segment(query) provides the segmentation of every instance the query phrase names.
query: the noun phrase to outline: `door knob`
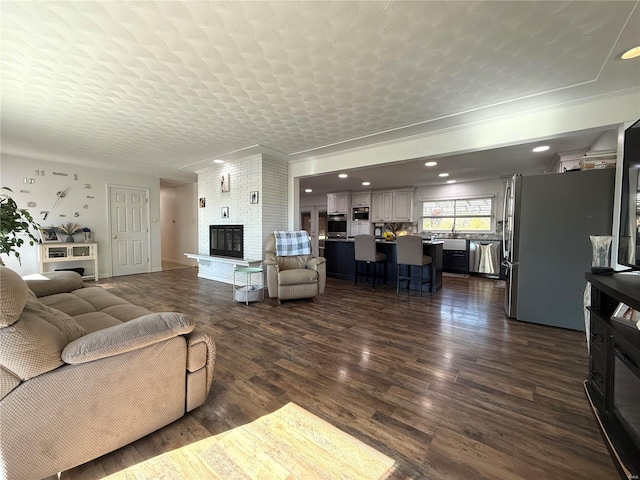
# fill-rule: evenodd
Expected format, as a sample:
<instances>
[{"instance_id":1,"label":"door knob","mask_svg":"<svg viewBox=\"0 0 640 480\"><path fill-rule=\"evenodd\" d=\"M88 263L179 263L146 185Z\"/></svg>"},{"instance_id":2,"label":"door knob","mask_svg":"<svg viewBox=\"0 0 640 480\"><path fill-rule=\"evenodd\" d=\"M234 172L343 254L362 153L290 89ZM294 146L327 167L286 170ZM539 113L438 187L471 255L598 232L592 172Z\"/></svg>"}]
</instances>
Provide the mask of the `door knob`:
<instances>
[{"instance_id":1,"label":"door knob","mask_svg":"<svg viewBox=\"0 0 640 480\"><path fill-rule=\"evenodd\" d=\"M116 239L117 239L117 235L115 235L111 238Z\"/></svg>"}]
</instances>

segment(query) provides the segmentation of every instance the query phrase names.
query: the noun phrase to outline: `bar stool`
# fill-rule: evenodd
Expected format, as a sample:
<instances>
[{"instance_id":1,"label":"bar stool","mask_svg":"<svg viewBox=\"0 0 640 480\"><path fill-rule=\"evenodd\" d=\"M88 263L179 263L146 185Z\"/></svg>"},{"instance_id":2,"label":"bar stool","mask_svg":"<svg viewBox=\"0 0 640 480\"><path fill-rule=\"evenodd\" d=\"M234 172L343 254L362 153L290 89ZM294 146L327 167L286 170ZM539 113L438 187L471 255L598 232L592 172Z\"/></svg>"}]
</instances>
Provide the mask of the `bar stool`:
<instances>
[{"instance_id":1,"label":"bar stool","mask_svg":"<svg viewBox=\"0 0 640 480\"><path fill-rule=\"evenodd\" d=\"M354 236L355 268L355 276L354 285L357 285L358 275L365 275L367 284L369 280L369 265L373 262L373 272L372 289L375 289L376 277L380 277L377 271L377 264L383 261L383 281L386 286L387 270L387 255L376 251L376 247L375 236L362 234ZM366 270L359 272L358 267L360 262L366 262Z\"/></svg>"},{"instance_id":2,"label":"bar stool","mask_svg":"<svg viewBox=\"0 0 640 480\"><path fill-rule=\"evenodd\" d=\"M420 280L420 293L422 297L422 285L431 283L431 279L427 280L424 279L424 266L432 263L432 258L423 254L423 250L422 237L414 235L398 236L396 240L397 256L397 295L399 292L401 281L407 281L407 289L410 289L411 280ZM420 266L420 277L411 277L411 266ZM400 266L405 264L406 270L406 276L400 276Z\"/></svg>"}]
</instances>

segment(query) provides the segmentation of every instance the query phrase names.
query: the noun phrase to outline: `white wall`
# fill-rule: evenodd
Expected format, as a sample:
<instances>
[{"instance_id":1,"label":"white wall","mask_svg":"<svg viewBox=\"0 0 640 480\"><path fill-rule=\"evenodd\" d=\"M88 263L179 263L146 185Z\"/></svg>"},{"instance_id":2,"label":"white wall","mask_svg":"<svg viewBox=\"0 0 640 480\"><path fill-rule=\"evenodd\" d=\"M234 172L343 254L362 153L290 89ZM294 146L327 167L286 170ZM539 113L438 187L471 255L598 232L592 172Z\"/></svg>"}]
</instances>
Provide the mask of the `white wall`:
<instances>
[{"instance_id":1,"label":"white wall","mask_svg":"<svg viewBox=\"0 0 640 480\"><path fill-rule=\"evenodd\" d=\"M287 190L288 168L287 163L258 154L246 158L212 166L198 171L198 198L205 198L206 204L205 208L198 208L198 254L209 255L209 225L231 225L240 224L244 225L244 259L261 260L264 256L263 247L266 236L276 230L286 229L287 221L287 205L288 201ZM231 284L233 278L233 265L212 261L200 263L198 276ZM230 174L230 192L221 192L221 176ZM256 190L260 196L257 204L250 204L250 193ZM229 218L223 218L221 212L222 207L229 207Z\"/></svg>"},{"instance_id":2,"label":"white wall","mask_svg":"<svg viewBox=\"0 0 640 480\"><path fill-rule=\"evenodd\" d=\"M161 267L161 259L159 177L91 168L9 155L2 155L0 170L1 174L0 186L10 187L14 191L13 197L20 208L26 208L41 226L58 226L63 223L74 222L90 228L94 233L94 241L98 243L99 265L100 278L112 275L108 215L108 185L145 189L149 190L149 210L151 241L150 254L152 271L159 271ZM38 271L37 247L26 244L21 249L22 266L12 257L3 259L7 265L22 275L32 274ZM71 187L56 209L52 210L56 197L56 192ZM50 210L47 220L43 221L40 212L44 210ZM70 264L51 264L51 268L66 268ZM24 178L33 179L34 183L25 185ZM36 207L26 207L29 201L36 202ZM86 262L77 266L91 266ZM67 174L54 176L54 172ZM45 173L38 176L37 171ZM87 183L91 188L84 188Z\"/></svg>"},{"instance_id":3,"label":"white wall","mask_svg":"<svg viewBox=\"0 0 640 480\"><path fill-rule=\"evenodd\" d=\"M196 253L198 249L198 207L197 184L193 183L161 189L160 196L162 259L190 266L195 266L197 262L184 256L184 253Z\"/></svg>"}]
</instances>

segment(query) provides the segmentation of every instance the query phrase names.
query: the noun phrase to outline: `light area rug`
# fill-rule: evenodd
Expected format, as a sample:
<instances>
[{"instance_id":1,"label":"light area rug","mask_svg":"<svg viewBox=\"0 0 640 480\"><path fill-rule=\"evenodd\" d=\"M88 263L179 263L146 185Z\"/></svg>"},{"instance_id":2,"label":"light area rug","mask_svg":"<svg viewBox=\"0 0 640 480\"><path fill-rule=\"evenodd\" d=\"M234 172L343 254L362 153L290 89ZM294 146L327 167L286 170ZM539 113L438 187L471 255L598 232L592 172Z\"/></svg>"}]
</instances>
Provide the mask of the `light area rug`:
<instances>
[{"instance_id":1,"label":"light area rug","mask_svg":"<svg viewBox=\"0 0 640 480\"><path fill-rule=\"evenodd\" d=\"M250 423L161 455L111 475L108 479L138 479L161 478L166 480L183 479L219 479L224 480L247 479L281 480L312 479L375 480L388 478L393 470L394 460L293 403L289 403L283 407Z\"/></svg>"}]
</instances>

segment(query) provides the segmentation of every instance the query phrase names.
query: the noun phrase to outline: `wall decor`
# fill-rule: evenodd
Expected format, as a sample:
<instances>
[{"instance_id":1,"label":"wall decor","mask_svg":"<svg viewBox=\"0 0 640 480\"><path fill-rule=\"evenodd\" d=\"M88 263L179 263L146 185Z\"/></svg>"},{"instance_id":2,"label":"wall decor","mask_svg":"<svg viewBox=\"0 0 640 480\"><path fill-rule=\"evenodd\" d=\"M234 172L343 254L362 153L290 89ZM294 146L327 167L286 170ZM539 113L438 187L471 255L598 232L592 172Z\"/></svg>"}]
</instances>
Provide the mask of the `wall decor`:
<instances>
[{"instance_id":1,"label":"wall decor","mask_svg":"<svg viewBox=\"0 0 640 480\"><path fill-rule=\"evenodd\" d=\"M57 172L52 172L53 175L64 176L68 176L68 174L67 173Z\"/></svg>"},{"instance_id":2,"label":"wall decor","mask_svg":"<svg viewBox=\"0 0 640 480\"><path fill-rule=\"evenodd\" d=\"M67 194L71 188L70 186L64 190L56 192L56 199L54 204L52 208L52 210L56 208L56 207L60 202Z\"/></svg>"},{"instance_id":3,"label":"wall decor","mask_svg":"<svg viewBox=\"0 0 640 480\"><path fill-rule=\"evenodd\" d=\"M43 219L42 219L43 221L46 220L49 214L49 211L42 211L39 213L43 215Z\"/></svg>"},{"instance_id":4,"label":"wall decor","mask_svg":"<svg viewBox=\"0 0 640 480\"><path fill-rule=\"evenodd\" d=\"M204 197L200 197L199 200L199 208L205 208L206 206L206 198Z\"/></svg>"},{"instance_id":5,"label":"wall decor","mask_svg":"<svg viewBox=\"0 0 640 480\"><path fill-rule=\"evenodd\" d=\"M36 207L37 205L37 203L33 201L28 201L27 203L27 207L32 208L32 207Z\"/></svg>"},{"instance_id":6,"label":"wall decor","mask_svg":"<svg viewBox=\"0 0 640 480\"><path fill-rule=\"evenodd\" d=\"M230 190L230 175L231 174L227 173L222 175L221 180L221 192L229 192Z\"/></svg>"},{"instance_id":7,"label":"wall decor","mask_svg":"<svg viewBox=\"0 0 640 480\"><path fill-rule=\"evenodd\" d=\"M221 214L222 218L229 218L229 207L222 207L221 210Z\"/></svg>"},{"instance_id":8,"label":"wall decor","mask_svg":"<svg viewBox=\"0 0 640 480\"><path fill-rule=\"evenodd\" d=\"M43 243L58 242L62 241L58 238L57 227L39 227L40 232Z\"/></svg>"},{"instance_id":9,"label":"wall decor","mask_svg":"<svg viewBox=\"0 0 640 480\"><path fill-rule=\"evenodd\" d=\"M30 178L24 177L23 182L26 184L33 184L35 183L35 179L34 178Z\"/></svg>"},{"instance_id":10,"label":"wall decor","mask_svg":"<svg viewBox=\"0 0 640 480\"><path fill-rule=\"evenodd\" d=\"M258 204L259 202L259 192L257 191L252 191L250 194L250 204Z\"/></svg>"}]
</instances>

